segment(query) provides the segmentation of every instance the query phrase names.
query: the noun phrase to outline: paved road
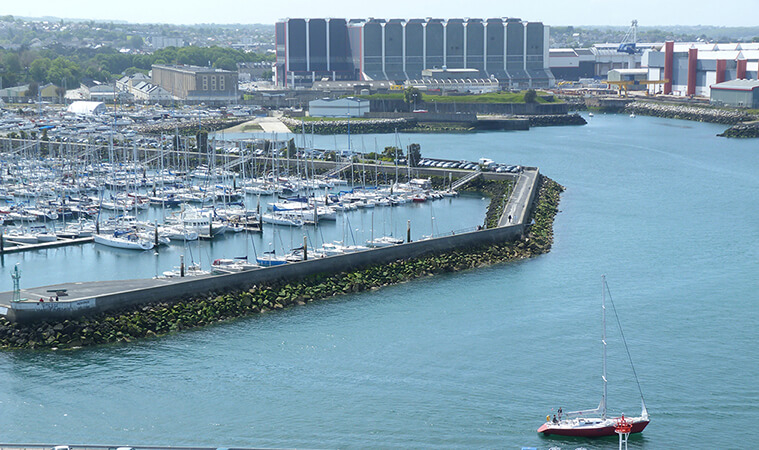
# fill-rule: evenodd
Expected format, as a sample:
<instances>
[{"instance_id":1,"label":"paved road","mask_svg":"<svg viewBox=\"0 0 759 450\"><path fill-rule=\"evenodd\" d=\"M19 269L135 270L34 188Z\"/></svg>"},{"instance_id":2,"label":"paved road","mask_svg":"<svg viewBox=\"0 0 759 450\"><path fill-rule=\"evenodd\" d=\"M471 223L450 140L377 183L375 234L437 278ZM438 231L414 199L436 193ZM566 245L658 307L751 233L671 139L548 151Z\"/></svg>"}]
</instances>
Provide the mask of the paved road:
<instances>
[{"instance_id":1,"label":"paved road","mask_svg":"<svg viewBox=\"0 0 759 450\"><path fill-rule=\"evenodd\" d=\"M526 215L529 204L529 197L530 189L535 182L538 172L537 170L524 170L519 177L513 192L509 199L501 217L499 221L499 226L503 226L522 223L527 219ZM508 220L511 216L511 221Z\"/></svg>"}]
</instances>

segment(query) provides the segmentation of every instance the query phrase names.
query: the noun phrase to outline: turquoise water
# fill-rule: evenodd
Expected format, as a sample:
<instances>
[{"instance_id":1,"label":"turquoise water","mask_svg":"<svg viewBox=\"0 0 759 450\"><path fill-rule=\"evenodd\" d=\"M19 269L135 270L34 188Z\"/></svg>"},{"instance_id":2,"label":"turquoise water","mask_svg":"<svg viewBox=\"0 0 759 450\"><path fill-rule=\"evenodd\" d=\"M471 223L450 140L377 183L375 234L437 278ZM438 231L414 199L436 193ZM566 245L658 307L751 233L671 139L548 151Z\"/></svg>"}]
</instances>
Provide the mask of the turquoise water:
<instances>
[{"instance_id":1,"label":"turquoise water","mask_svg":"<svg viewBox=\"0 0 759 450\"><path fill-rule=\"evenodd\" d=\"M311 249L333 241L341 241L349 245L363 245L374 237L389 235L405 239L409 222L413 241L432 234L437 236L466 230L470 231L483 223L489 199L479 194L466 193L456 198L446 198L421 204L409 203L395 207L378 207L371 210L362 209L337 214L337 220L320 222L318 227L306 226L301 228L264 225L262 233L227 233L211 241L175 242L155 250L139 252L125 249L116 249L92 243L5 255L0 257L0 291L12 291L13 285L10 275L18 262L22 274L21 287L43 286L57 283L154 277L179 266L182 255L186 263L195 262L205 270L210 270L212 261L219 258L247 257L251 261L269 250L281 254L302 246L304 235ZM163 217L180 210L162 210L152 207L146 211L139 211L137 217L141 220L163 223ZM262 210L266 208L268 203L278 201L274 196L248 196L245 200L246 207L254 211L259 203ZM335 189L347 189L344 185Z\"/></svg>"},{"instance_id":2,"label":"turquoise water","mask_svg":"<svg viewBox=\"0 0 759 450\"><path fill-rule=\"evenodd\" d=\"M600 275L606 273L653 421L642 434L631 437L630 448L751 448L753 426L759 419L757 324L759 233L759 142L717 139L722 126L653 118L597 115L584 127L540 128L525 132L448 135L400 135L401 142L421 142L423 155L459 159L490 158L512 164L536 165L566 187L555 226L555 245L549 254L529 260L422 280L139 343L69 352L8 352L0 354L0 442L26 442L298 447L518 448L522 446L601 449L616 448L616 440L546 439L534 432L552 409L594 408L600 399ZM630 414L639 412L637 393L619 338L609 321L609 407ZM91 255L72 251L61 264L92 266ZM394 136L379 135L379 146L393 145ZM334 137L316 137L317 145L333 146ZM449 217L444 226L454 230L459 217Z\"/></svg>"}]
</instances>

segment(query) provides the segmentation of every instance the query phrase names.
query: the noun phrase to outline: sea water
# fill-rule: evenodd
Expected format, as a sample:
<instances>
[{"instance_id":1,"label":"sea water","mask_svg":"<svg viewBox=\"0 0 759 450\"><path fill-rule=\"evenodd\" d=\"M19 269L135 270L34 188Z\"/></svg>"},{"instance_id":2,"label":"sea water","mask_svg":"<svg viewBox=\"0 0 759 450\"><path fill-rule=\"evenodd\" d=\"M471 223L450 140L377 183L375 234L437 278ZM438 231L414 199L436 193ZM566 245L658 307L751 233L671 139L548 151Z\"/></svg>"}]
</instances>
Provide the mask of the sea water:
<instances>
[{"instance_id":1,"label":"sea water","mask_svg":"<svg viewBox=\"0 0 759 450\"><path fill-rule=\"evenodd\" d=\"M21 442L325 448L518 448L522 446L601 449L616 448L616 437L601 439L544 438L535 432L549 413L596 407L601 398L601 274L605 274L652 420L646 431L630 438L630 448L751 448L753 425L759 421L757 326L759 291L759 142L718 138L723 126L665 119L598 114L582 127L537 128L526 132L376 135L363 137L382 146L420 142L423 156L472 161L484 156L503 163L533 165L566 187L555 224L555 243L550 253L532 259L428 278L369 292L342 296L291 309L140 342L71 351L16 351L0 353L0 442ZM24 255L25 283L60 282L46 271L69 274L115 265L132 274L152 273L163 268L133 269L133 256L113 257L111 252L73 247L40 256ZM637 389L610 304L608 311L608 406L614 413L639 414L640 407ZM438 221L447 231L468 223L458 214ZM317 147L330 148L347 137L315 137ZM487 202L474 196L472 206L482 220ZM429 223L430 211L422 211L416 222ZM4 274L12 265L11 255L4 256ZM47 267L45 271L28 268L31 262Z\"/></svg>"}]
</instances>

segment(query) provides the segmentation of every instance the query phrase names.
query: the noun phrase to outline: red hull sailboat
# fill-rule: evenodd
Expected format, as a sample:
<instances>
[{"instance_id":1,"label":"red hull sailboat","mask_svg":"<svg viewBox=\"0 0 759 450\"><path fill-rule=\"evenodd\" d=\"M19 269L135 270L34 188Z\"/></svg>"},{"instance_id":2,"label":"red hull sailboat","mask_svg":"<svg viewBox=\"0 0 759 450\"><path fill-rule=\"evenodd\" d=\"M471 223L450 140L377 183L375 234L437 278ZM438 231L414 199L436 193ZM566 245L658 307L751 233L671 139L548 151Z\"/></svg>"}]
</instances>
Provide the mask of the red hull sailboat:
<instances>
[{"instance_id":1,"label":"red hull sailboat","mask_svg":"<svg viewBox=\"0 0 759 450\"><path fill-rule=\"evenodd\" d=\"M594 409L569 412L559 415L558 420L555 415L552 421L549 416L546 421L537 431L545 435L553 435L587 437L613 436L617 433L615 429L621 421L630 425L630 433L639 433L649 424L649 417L634 367L633 372L640 394L642 407L640 416L634 417L608 417L607 410L606 344L606 295L608 288L604 275L602 279L602 286L603 292L602 296L603 326L602 344L603 350L603 371L602 375L603 387L602 399L598 407ZM628 349L627 353L632 367L632 361ZM627 346L625 341L625 350ZM624 334L622 336L624 342Z\"/></svg>"}]
</instances>

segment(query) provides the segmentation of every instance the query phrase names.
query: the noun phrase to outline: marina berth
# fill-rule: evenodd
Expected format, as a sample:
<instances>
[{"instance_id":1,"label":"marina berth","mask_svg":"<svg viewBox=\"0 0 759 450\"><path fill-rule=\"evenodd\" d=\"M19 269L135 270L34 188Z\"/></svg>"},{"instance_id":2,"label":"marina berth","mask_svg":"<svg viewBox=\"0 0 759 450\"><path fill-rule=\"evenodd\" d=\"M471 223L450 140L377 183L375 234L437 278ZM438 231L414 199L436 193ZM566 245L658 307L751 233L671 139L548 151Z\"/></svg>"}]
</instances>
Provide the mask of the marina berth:
<instances>
[{"instance_id":1,"label":"marina berth","mask_svg":"<svg viewBox=\"0 0 759 450\"><path fill-rule=\"evenodd\" d=\"M269 267L283 265L288 263L287 257L284 255L276 255L274 251L264 252L264 254L256 258L256 262L259 266L264 267Z\"/></svg>"},{"instance_id":2,"label":"marina berth","mask_svg":"<svg viewBox=\"0 0 759 450\"><path fill-rule=\"evenodd\" d=\"M154 243L147 239L142 238L135 232L116 232L113 234L97 234L93 237L95 243L110 247L133 250L149 250L154 248Z\"/></svg>"},{"instance_id":3,"label":"marina berth","mask_svg":"<svg viewBox=\"0 0 759 450\"><path fill-rule=\"evenodd\" d=\"M174 278L195 277L210 275L213 273L207 270L202 269L199 263L192 263L183 268L181 267L176 267L173 269L168 271L164 271L161 275L154 277L157 279L170 279Z\"/></svg>"},{"instance_id":4,"label":"marina berth","mask_svg":"<svg viewBox=\"0 0 759 450\"><path fill-rule=\"evenodd\" d=\"M304 223L302 215L292 211L285 212L263 213L261 216L263 223L282 226L302 227Z\"/></svg>"},{"instance_id":5,"label":"marina berth","mask_svg":"<svg viewBox=\"0 0 759 450\"><path fill-rule=\"evenodd\" d=\"M261 267L256 263L249 263L246 256L241 258L228 259L217 259L212 262L212 272L215 274L221 274L241 272L241 271L257 269Z\"/></svg>"},{"instance_id":6,"label":"marina berth","mask_svg":"<svg viewBox=\"0 0 759 450\"><path fill-rule=\"evenodd\" d=\"M394 238L391 236L382 236L373 239L367 240L366 243L367 246L373 248L381 248L401 244L404 242L402 239Z\"/></svg>"}]
</instances>

